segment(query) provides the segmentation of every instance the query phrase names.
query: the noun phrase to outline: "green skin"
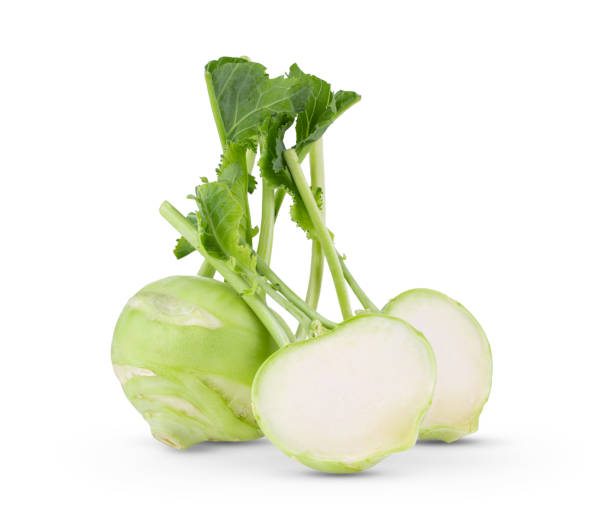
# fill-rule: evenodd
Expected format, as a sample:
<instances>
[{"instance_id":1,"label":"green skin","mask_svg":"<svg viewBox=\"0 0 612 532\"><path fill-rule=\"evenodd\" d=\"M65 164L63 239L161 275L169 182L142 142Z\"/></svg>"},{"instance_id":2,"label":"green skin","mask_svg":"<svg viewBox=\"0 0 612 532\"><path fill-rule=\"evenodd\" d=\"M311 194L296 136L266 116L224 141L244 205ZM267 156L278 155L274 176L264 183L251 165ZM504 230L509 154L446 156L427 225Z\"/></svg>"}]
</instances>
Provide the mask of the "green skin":
<instances>
[{"instance_id":1,"label":"green skin","mask_svg":"<svg viewBox=\"0 0 612 532\"><path fill-rule=\"evenodd\" d=\"M146 286L129 301L118 319L112 342L112 362L127 397L148 422L155 438L175 448L183 449L204 440L237 441L252 440L262 436L250 408L250 386L257 369L276 348L276 344L258 319L232 288L221 282L200 277L176 276L157 281Z\"/></svg>"},{"instance_id":2,"label":"green skin","mask_svg":"<svg viewBox=\"0 0 612 532\"><path fill-rule=\"evenodd\" d=\"M434 380L431 387L431 393L421 406L414 418L412 424L405 429L405 438L401 445L374 453L362 461L349 463L322 459L308 454L297 454L293 452L268 429L264 419L257 407L261 376L271 367L274 360L280 357L290 357L304 345L315 343L322 337L311 338L284 346L267 359L265 363L260 367L253 381L252 390L252 401L253 409L257 422L272 443L288 456L313 469L329 473L340 474L356 473L372 467L391 454L409 449L413 447L418 436L420 424L431 404L435 382L435 371L436 363L433 351L426 338L418 331L404 321L397 318L379 313L362 313L343 322L333 330L323 336L347 334L351 334L351 330L362 321L375 316L402 322L415 335L419 337L425 347L429 361L433 369Z\"/></svg>"},{"instance_id":3,"label":"green skin","mask_svg":"<svg viewBox=\"0 0 612 532\"><path fill-rule=\"evenodd\" d=\"M489 376L483 400L475 404L463 422L459 424L440 424L433 426L422 427L419 433L419 438L423 440L441 440L447 443L451 443L478 430L480 415L489 397L491 386L491 378L492 358L490 345L483 329L474 316L461 304L443 293L430 289L419 288L406 291L397 296L386 304L382 312L399 317L393 307L404 300L422 297L435 298L449 304L469 320L480 335L485 348L482 354L489 367Z\"/></svg>"}]
</instances>

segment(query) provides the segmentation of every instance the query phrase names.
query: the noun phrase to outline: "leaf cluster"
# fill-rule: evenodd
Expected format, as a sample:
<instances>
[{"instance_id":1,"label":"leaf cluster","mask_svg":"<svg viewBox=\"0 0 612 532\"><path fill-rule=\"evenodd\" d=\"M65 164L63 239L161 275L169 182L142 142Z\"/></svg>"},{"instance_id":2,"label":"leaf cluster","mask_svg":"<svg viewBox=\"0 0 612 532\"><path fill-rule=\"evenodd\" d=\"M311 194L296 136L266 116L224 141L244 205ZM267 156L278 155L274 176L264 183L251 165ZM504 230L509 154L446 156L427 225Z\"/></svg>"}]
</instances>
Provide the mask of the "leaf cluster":
<instances>
[{"instance_id":1,"label":"leaf cluster","mask_svg":"<svg viewBox=\"0 0 612 532\"><path fill-rule=\"evenodd\" d=\"M273 78L269 77L264 66L244 58L222 57L205 65L205 76L212 109L223 148L220 163L216 171L217 181L200 183L192 197L197 203L197 211L188 215L188 220L198 230L202 244L211 256L226 261L239 263L243 268L254 268L252 240L258 230L250 225L249 195L255 188L256 182L248 163L249 154L259 151L259 176L278 192L288 193L293 201L290 211L291 217L306 233L309 238L314 238L313 226L284 158L286 133L294 126L296 142L294 148L302 160L312 145L343 112L360 99L358 94L348 91L332 91L329 83L313 75L305 73L294 63L286 75ZM192 252L194 248L183 238L179 238L173 252L180 259ZM322 205L322 190L314 189L313 194L318 204Z\"/></svg>"}]
</instances>

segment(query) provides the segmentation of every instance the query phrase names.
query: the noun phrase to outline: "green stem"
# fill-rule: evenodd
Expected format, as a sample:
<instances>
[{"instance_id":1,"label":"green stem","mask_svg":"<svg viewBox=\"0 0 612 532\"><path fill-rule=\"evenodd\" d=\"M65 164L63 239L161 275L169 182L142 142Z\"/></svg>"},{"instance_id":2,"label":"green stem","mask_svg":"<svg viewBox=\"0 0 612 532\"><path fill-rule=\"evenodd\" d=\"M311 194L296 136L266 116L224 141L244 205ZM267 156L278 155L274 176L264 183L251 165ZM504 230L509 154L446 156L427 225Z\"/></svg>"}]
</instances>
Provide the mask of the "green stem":
<instances>
[{"instance_id":1,"label":"green stem","mask_svg":"<svg viewBox=\"0 0 612 532\"><path fill-rule=\"evenodd\" d=\"M324 259L320 242L313 239L311 249L310 276L305 301L311 308L316 309L318 305L321 289L324 266ZM319 187L322 192L321 219L325 223L325 182L322 137L312 145L309 159L311 182L311 188L315 190ZM297 338L304 338L307 332L301 325L296 334Z\"/></svg>"},{"instance_id":2,"label":"green stem","mask_svg":"<svg viewBox=\"0 0 612 532\"><path fill-rule=\"evenodd\" d=\"M283 326L284 330L291 342L294 342L296 339L293 333L293 332L289 326L281 316L273 309L269 307L268 307L270 311L277 319L281 326Z\"/></svg>"},{"instance_id":3,"label":"green stem","mask_svg":"<svg viewBox=\"0 0 612 532\"><path fill-rule=\"evenodd\" d=\"M291 303L312 320L318 320L325 328L330 329L336 328L337 324L326 318L317 312L288 287L260 257L257 257L257 268L263 276L269 280L276 289Z\"/></svg>"},{"instance_id":4,"label":"green stem","mask_svg":"<svg viewBox=\"0 0 612 532\"><path fill-rule=\"evenodd\" d=\"M209 278L213 278L216 270L215 269L210 263L205 260L204 260L198 272L198 275L204 277Z\"/></svg>"},{"instance_id":5,"label":"green stem","mask_svg":"<svg viewBox=\"0 0 612 532\"><path fill-rule=\"evenodd\" d=\"M285 189L279 189L276 193L275 197L274 206L274 212L275 220L277 217L279 212L286 194L286 193Z\"/></svg>"},{"instance_id":6,"label":"green stem","mask_svg":"<svg viewBox=\"0 0 612 532\"><path fill-rule=\"evenodd\" d=\"M214 92L214 88L212 82L212 77L208 71L205 75L205 80L210 103L218 133L219 138L223 149L225 148L226 142L226 136L224 127L223 122L220 111Z\"/></svg>"},{"instance_id":7,"label":"green stem","mask_svg":"<svg viewBox=\"0 0 612 532\"><path fill-rule=\"evenodd\" d=\"M247 175L244 181L244 188L243 192L245 200L244 207L246 222L246 227L250 229L251 227L251 221L250 204L248 198L249 193L248 190L248 181L249 183L248 175L251 173L254 162L255 154L250 155L252 152L248 149L245 150L244 160L246 173ZM249 245L252 245L252 236L249 230L246 239Z\"/></svg>"},{"instance_id":8,"label":"green stem","mask_svg":"<svg viewBox=\"0 0 612 532\"><path fill-rule=\"evenodd\" d=\"M299 163L301 164L309 153L311 153L312 149L314 149L315 144L319 141L323 139L319 137L318 141L313 142L315 143L310 143L306 145L306 147L302 149L297 152L298 158Z\"/></svg>"},{"instance_id":9,"label":"green stem","mask_svg":"<svg viewBox=\"0 0 612 532\"><path fill-rule=\"evenodd\" d=\"M298 157L294 149L289 149L284 152L284 156L302 200L313 224L318 239L321 244L334 284L344 320L352 316L351 306L348 292L339 258L334 246L331 236L322 219L315 199L307 183L298 161Z\"/></svg>"},{"instance_id":10,"label":"green stem","mask_svg":"<svg viewBox=\"0 0 612 532\"><path fill-rule=\"evenodd\" d=\"M342 255L338 251L338 257L339 257L344 276L349 286L365 309L371 311L378 312L379 310L375 304L371 301L357 282L351 273L346 265L345 260Z\"/></svg>"},{"instance_id":11,"label":"green stem","mask_svg":"<svg viewBox=\"0 0 612 532\"><path fill-rule=\"evenodd\" d=\"M292 340L286 331L287 325L281 325L281 318L268 307L257 294L252 293L249 286L238 274L233 271L222 261L209 256L200 241L197 229L175 208L166 200L160 207L160 214L197 250L203 255L206 259L224 278L241 297L256 315L274 339L279 347L289 344Z\"/></svg>"},{"instance_id":12,"label":"green stem","mask_svg":"<svg viewBox=\"0 0 612 532\"><path fill-rule=\"evenodd\" d=\"M247 149L246 154L246 165L247 173L251 173L253 169L256 155L256 152L250 149Z\"/></svg>"},{"instance_id":13,"label":"green stem","mask_svg":"<svg viewBox=\"0 0 612 532\"><path fill-rule=\"evenodd\" d=\"M257 283L264 291L267 294L283 308L297 319L301 326L308 328L312 320L291 302L284 297L265 281L262 281Z\"/></svg>"},{"instance_id":14,"label":"green stem","mask_svg":"<svg viewBox=\"0 0 612 532\"><path fill-rule=\"evenodd\" d=\"M260 229L260 233L257 250L257 254L266 264L270 264L272 251L275 217L274 200L275 202L274 187L265 179L262 184L262 207Z\"/></svg>"}]
</instances>

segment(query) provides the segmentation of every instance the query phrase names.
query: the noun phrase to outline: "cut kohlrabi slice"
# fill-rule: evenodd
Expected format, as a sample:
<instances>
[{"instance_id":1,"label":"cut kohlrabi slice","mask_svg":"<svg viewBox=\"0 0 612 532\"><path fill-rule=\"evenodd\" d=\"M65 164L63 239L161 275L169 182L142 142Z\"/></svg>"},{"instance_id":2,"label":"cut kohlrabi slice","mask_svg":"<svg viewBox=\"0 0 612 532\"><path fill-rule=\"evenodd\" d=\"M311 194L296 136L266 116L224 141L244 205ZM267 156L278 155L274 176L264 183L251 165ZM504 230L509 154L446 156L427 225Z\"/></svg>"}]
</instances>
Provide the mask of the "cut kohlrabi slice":
<instances>
[{"instance_id":1,"label":"cut kohlrabi slice","mask_svg":"<svg viewBox=\"0 0 612 532\"><path fill-rule=\"evenodd\" d=\"M401 318L423 333L432 345L436 358L438 371L437 382L432 405L422 422L419 437L423 439L439 439L449 443L478 430L479 416L489 396L492 378L492 362L490 346L483 329L469 311L457 302L442 293L427 289L414 289L402 293L387 304L384 311L391 315Z\"/></svg>"},{"instance_id":2,"label":"cut kohlrabi slice","mask_svg":"<svg viewBox=\"0 0 612 532\"><path fill-rule=\"evenodd\" d=\"M421 420L431 401L436 375L435 359L430 345L419 332L401 320L378 314L362 314L344 322L331 332L319 337L288 345L280 349L262 365L253 382L252 396L255 415L261 428L268 438L286 454L315 469L336 473L353 473L372 466L391 453L407 449L414 445Z\"/></svg>"},{"instance_id":3,"label":"cut kohlrabi slice","mask_svg":"<svg viewBox=\"0 0 612 532\"><path fill-rule=\"evenodd\" d=\"M250 385L259 366L277 347L268 332L234 290L224 283L199 277L175 276L149 284L129 300L122 312L116 325L112 345L112 359L114 370L128 398L150 425L153 436L165 444L181 449L205 440L251 440L262 436L253 416L250 401Z\"/></svg>"}]
</instances>

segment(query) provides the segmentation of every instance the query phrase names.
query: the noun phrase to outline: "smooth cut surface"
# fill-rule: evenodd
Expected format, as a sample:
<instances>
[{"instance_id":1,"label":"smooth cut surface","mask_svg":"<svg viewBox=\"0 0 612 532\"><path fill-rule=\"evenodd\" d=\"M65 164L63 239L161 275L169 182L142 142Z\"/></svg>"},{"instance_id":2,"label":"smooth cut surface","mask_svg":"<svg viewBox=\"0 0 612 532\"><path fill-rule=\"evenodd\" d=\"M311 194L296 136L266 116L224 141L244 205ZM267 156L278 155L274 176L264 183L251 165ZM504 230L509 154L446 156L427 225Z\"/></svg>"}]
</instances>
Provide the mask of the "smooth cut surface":
<instances>
[{"instance_id":1,"label":"smooth cut surface","mask_svg":"<svg viewBox=\"0 0 612 532\"><path fill-rule=\"evenodd\" d=\"M384 310L390 314L403 319L422 332L432 345L436 357L438 371L436 388L432 404L421 425L420 434L421 439L439 439L450 442L477 431L479 416L490 394L492 375L492 363L490 346L483 329L472 315L460 304L442 293L427 289L415 289L403 293L388 303Z\"/></svg>"},{"instance_id":2,"label":"smooth cut surface","mask_svg":"<svg viewBox=\"0 0 612 532\"><path fill-rule=\"evenodd\" d=\"M354 472L369 467L390 453L411 447L416 439L419 423L431 400L435 379L435 361L429 344L419 333L400 320L378 315L362 315L345 322L327 335L288 346L280 350L264 364L256 376L253 386L254 411L261 428L271 441L289 455L316 469L337 472Z\"/></svg>"}]
</instances>

